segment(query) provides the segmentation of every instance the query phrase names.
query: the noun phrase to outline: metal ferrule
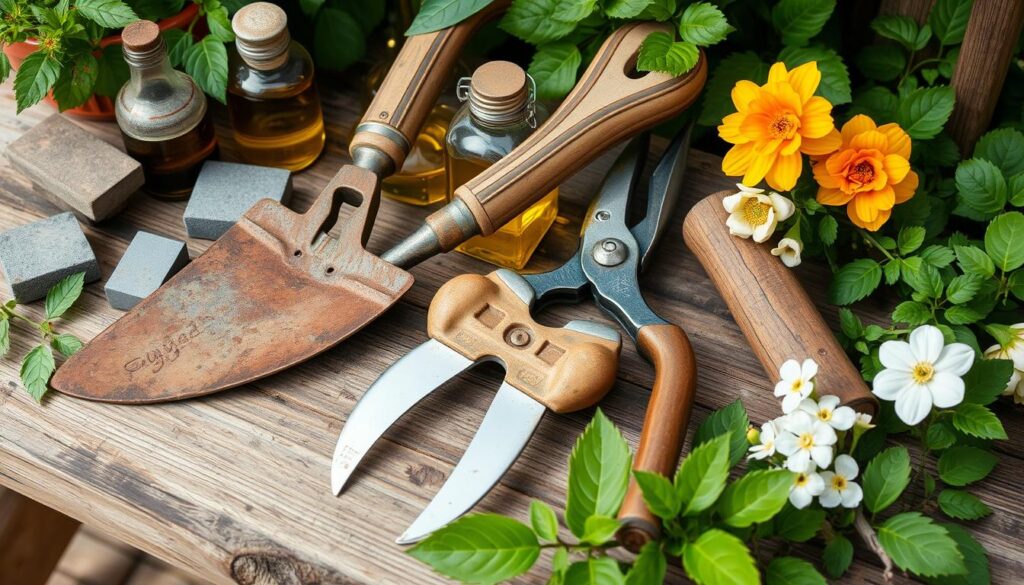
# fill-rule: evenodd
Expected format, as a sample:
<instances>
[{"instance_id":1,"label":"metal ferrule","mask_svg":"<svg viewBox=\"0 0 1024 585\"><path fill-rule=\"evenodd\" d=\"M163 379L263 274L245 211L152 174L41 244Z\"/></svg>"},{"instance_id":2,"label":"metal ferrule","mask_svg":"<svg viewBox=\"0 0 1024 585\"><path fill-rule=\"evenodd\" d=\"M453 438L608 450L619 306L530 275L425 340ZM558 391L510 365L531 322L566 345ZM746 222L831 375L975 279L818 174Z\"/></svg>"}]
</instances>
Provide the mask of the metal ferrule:
<instances>
[{"instance_id":1,"label":"metal ferrule","mask_svg":"<svg viewBox=\"0 0 1024 585\"><path fill-rule=\"evenodd\" d=\"M351 154L354 164L359 167L371 171L379 177L384 177L390 175L394 169L394 164L390 156L375 148L368 146L360 146L353 149Z\"/></svg>"},{"instance_id":2,"label":"metal ferrule","mask_svg":"<svg viewBox=\"0 0 1024 585\"><path fill-rule=\"evenodd\" d=\"M436 254L450 251L463 242L480 233L480 229L468 207L460 200L456 199L430 216L425 224L419 227L415 232L381 255L382 259L401 268L409 268Z\"/></svg>"}]
</instances>

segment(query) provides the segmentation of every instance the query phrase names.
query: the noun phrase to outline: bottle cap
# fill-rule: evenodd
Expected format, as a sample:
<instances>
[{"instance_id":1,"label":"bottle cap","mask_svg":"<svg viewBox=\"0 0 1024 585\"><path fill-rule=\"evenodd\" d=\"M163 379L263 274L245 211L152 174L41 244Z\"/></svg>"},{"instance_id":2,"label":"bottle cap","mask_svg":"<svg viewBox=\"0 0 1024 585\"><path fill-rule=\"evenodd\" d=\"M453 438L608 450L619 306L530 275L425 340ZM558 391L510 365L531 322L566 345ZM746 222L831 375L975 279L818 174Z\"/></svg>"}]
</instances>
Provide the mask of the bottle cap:
<instances>
[{"instance_id":1,"label":"bottle cap","mask_svg":"<svg viewBox=\"0 0 1024 585\"><path fill-rule=\"evenodd\" d=\"M236 37L236 46L239 54L246 63L255 69L270 70L282 66L287 60L291 40L287 25L287 17L282 8L268 2L255 2L240 9L232 19L232 27Z\"/></svg>"},{"instance_id":2,"label":"bottle cap","mask_svg":"<svg viewBox=\"0 0 1024 585\"><path fill-rule=\"evenodd\" d=\"M146 20L138 20L125 27L121 35L124 55L130 64L143 67L154 64L163 58L164 46L158 25L154 22Z\"/></svg>"},{"instance_id":3,"label":"bottle cap","mask_svg":"<svg viewBox=\"0 0 1024 585\"><path fill-rule=\"evenodd\" d=\"M462 78L459 85L460 98L469 100L470 112L477 120L489 124L499 125L517 122L524 119L530 119L532 114L533 94L531 90L532 80L520 66L507 61L491 61L477 68L470 79Z\"/></svg>"}]
</instances>

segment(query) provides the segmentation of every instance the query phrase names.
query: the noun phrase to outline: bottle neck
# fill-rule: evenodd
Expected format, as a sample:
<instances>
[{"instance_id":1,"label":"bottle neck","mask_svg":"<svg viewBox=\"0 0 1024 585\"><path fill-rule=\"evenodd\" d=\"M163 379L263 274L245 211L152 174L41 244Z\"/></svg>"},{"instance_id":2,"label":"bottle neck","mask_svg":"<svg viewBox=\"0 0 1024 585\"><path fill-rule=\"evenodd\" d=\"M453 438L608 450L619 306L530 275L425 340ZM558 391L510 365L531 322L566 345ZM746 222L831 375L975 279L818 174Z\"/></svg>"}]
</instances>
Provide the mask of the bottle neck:
<instances>
[{"instance_id":1,"label":"bottle neck","mask_svg":"<svg viewBox=\"0 0 1024 585\"><path fill-rule=\"evenodd\" d=\"M153 49L143 52L125 51L125 58L130 70L130 83L137 87L152 81L166 81L172 84L176 84L180 82L177 74L171 65L166 53L165 46L161 40Z\"/></svg>"}]
</instances>

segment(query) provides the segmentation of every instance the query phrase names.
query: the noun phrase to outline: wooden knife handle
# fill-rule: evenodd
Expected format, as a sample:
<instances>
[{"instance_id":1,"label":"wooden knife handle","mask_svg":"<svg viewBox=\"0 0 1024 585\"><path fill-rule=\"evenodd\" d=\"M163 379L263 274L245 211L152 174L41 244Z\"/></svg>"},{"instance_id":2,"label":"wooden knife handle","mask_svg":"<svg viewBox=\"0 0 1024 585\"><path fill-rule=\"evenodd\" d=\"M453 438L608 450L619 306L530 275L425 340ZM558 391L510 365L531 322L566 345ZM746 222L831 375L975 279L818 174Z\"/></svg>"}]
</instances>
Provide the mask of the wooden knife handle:
<instances>
[{"instance_id":1,"label":"wooden knife handle","mask_svg":"<svg viewBox=\"0 0 1024 585\"><path fill-rule=\"evenodd\" d=\"M611 146L679 113L693 103L703 87L707 74L706 57L702 54L698 63L689 74L679 77L653 72L636 75L635 66L639 46L651 32L671 30L666 24L646 23L625 24L606 40L574 89L552 116L523 143L506 156L457 190L455 194L470 210L483 235L489 235L527 208ZM443 239L444 229L435 229Z\"/></svg>"},{"instance_id":2,"label":"wooden knife handle","mask_svg":"<svg viewBox=\"0 0 1024 585\"><path fill-rule=\"evenodd\" d=\"M877 401L847 356L791 269L785 267L779 259L770 254L769 246L729 235L725 222L728 217L721 200L731 193L723 191L705 198L694 206L684 220L683 233L687 245L701 263L716 286L768 375L774 380L778 379L780 367L786 360L812 358L818 363L817 386L821 393L838 395L844 404L873 415L877 412Z\"/></svg>"},{"instance_id":3,"label":"wooden knife handle","mask_svg":"<svg viewBox=\"0 0 1024 585\"><path fill-rule=\"evenodd\" d=\"M673 324L650 324L638 330L637 341L639 351L653 363L655 370L655 380L647 408L638 448L632 469L658 473L671 478L677 465L696 389L696 362L689 340L681 328ZM629 550L637 553L645 543L658 537L660 532L659 521L647 508L635 479L631 479L625 499L619 513L619 519L624 523L618 534L619 541Z\"/></svg>"},{"instance_id":4,"label":"wooden knife handle","mask_svg":"<svg viewBox=\"0 0 1024 585\"><path fill-rule=\"evenodd\" d=\"M393 161L395 170L400 169L424 122L454 69L463 47L481 25L504 12L511 0L495 0L474 15L454 26L434 32L408 37L357 128L349 148L352 153L358 148L367 147L383 152Z\"/></svg>"}]
</instances>

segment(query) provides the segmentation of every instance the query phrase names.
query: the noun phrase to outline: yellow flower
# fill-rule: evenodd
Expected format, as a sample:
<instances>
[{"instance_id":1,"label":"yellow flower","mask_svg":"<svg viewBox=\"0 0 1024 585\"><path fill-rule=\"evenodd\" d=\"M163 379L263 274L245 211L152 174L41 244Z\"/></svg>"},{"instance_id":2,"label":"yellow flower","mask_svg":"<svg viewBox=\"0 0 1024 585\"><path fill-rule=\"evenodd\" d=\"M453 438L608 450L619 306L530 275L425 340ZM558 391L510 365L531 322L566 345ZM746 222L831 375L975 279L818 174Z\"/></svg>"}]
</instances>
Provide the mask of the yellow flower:
<instances>
[{"instance_id":1,"label":"yellow flower","mask_svg":"<svg viewBox=\"0 0 1024 585\"><path fill-rule=\"evenodd\" d=\"M826 159L818 162L813 167L814 177L820 186L817 196L818 202L825 205L847 205L847 213L853 223L871 231L876 231L889 219L893 206L911 199L918 186L918 176L910 169L911 139L897 124L891 123L879 127L866 115L856 115L842 127L840 149Z\"/></svg>"},{"instance_id":2,"label":"yellow flower","mask_svg":"<svg viewBox=\"0 0 1024 585\"><path fill-rule=\"evenodd\" d=\"M812 61L788 71L783 63L776 63L771 67L767 83L761 86L746 80L739 81L731 92L732 100L738 111L725 117L722 125L718 127L720 138L734 145L728 152L722 163L723 172L729 176L743 176L742 183L754 187L764 178L773 189L786 192L794 187L802 171L801 153L812 155L823 155L833 152L841 143L831 115L832 105L824 98L813 95L822 79L816 63Z\"/></svg>"}]
</instances>

